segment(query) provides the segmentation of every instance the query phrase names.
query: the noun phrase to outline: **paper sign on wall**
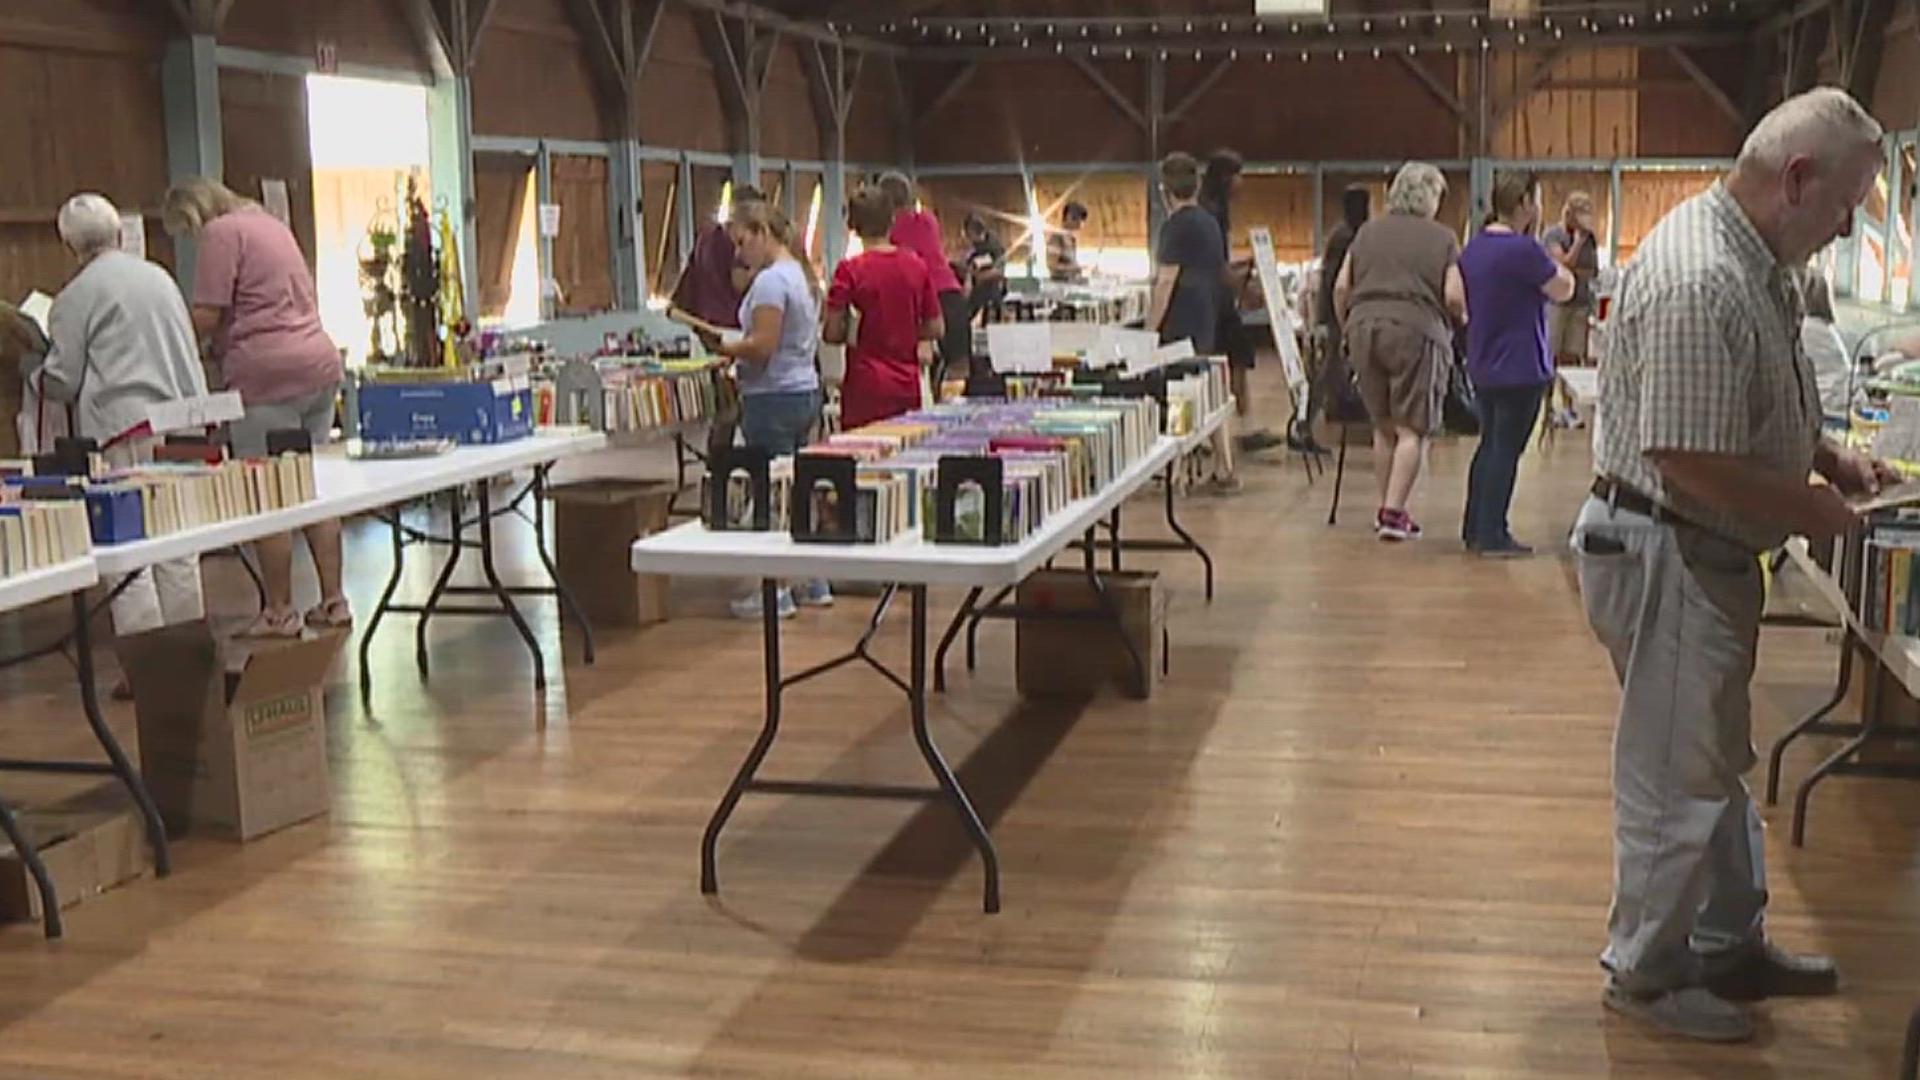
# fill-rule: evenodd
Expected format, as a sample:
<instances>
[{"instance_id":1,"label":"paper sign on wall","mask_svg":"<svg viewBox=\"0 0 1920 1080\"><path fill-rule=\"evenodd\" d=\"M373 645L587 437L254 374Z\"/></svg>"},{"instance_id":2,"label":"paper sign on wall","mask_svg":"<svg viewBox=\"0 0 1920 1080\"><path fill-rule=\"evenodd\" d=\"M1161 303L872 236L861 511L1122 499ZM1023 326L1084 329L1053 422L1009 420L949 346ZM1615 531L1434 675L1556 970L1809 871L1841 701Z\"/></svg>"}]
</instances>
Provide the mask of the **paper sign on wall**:
<instances>
[{"instance_id":1,"label":"paper sign on wall","mask_svg":"<svg viewBox=\"0 0 1920 1080\"><path fill-rule=\"evenodd\" d=\"M121 213L121 222L120 249L136 258L145 260L147 252L144 215L137 213Z\"/></svg>"},{"instance_id":2,"label":"paper sign on wall","mask_svg":"<svg viewBox=\"0 0 1920 1080\"><path fill-rule=\"evenodd\" d=\"M1281 358L1283 369L1297 412L1304 410L1307 401L1308 379L1297 339L1292 313L1286 302L1286 295L1280 276L1271 231L1264 227L1250 229L1249 238L1254 252L1276 348Z\"/></svg>"},{"instance_id":3,"label":"paper sign on wall","mask_svg":"<svg viewBox=\"0 0 1920 1080\"><path fill-rule=\"evenodd\" d=\"M1048 323L1000 323L987 326L988 351L992 368L996 373L1046 373L1052 370L1051 331Z\"/></svg>"},{"instance_id":4,"label":"paper sign on wall","mask_svg":"<svg viewBox=\"0 0 1920 1080\"><path fill-rule=\"evenodd\" d=\"M289 228L292 228L288 185L284 179L262 178L261 183L262 204L266 211Z\"/></svg>"},{"instance_id":5,"label":"paper sign on wall","mask_svg":"<svg viewBox=\"0 0 1920 1080\"><path fill-rule=\"evenodd\" d=\"M551 239L558 236L560 229L561 208L559 204L553 203L541 203L538 208L538 225L540 237Z\"/></svg>"}]
</instances>

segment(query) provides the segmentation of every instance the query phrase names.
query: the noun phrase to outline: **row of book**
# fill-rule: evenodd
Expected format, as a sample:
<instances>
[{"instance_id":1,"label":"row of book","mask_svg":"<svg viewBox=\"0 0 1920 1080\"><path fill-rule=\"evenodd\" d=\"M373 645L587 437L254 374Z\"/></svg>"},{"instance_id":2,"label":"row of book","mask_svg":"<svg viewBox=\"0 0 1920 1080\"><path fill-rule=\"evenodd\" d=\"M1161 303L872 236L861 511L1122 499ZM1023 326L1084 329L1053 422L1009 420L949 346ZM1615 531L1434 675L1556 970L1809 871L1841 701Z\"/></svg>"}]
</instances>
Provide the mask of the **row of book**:
<instances>
[{"instance_id":1,"label":"row of book","mask_svg":"<svg viewBox=\"0 0 1920 1080\"><path fill-rule=\"evenodd\" d=\"M738 388L725 363L709 358L699 359L620 356L555 365L535 379L533 405L536 422L543 425L590 423L611 435L642 433L712 420L738 408ZM589 397L600 407L596 410L574 399Z\"/></svg>"},{"instance_id":2,"label":"row of book","mask_svg":"<svg viewBox=\"0 0 1920 1080\"><path fill-rule=\"evenodd\" d=\"M1158 435L1157 404L1150 399L1059 399L953 402L827 438L793 456L766 464L764 480L751 469L735 469L731 460L716 463L701 500L709 528L782 530L808 542L884 543L911 535L939 542L982 544L1017 543L1038 531L1051 514L1104 488L1151 449Z\"/></svg>"},{"instance_id":3,"label":"row of book","mask_svg":"<svg viewBox=\"0 0 1920 1080\"><path fill-rule=\"evenodd\" d=\"M109 545L169 535L230 520L286 509L313 500L317 495L311 453L289 451L270 458L157 462L90 475L37 475L27 462L0 462L1 498L7 505L35 506L69 502L79 508L83 528L95 544Z\"/></svg>"},{"instance_id":4,"label":"row of book","mask_svg":"<svg viewBox=\"0 0 1920 1080\"><path fill-rule=\"evenodd\" d=\"M84 504L71 500L29 501L0 503L0 579L27 574L85 557L91 550L87 513Z\"/></svg>"},{"instance_id":5,"label":"row of book","mask_svg":"<svg viewBox=\"0 0 1920 1080\"><path fill-rule=\"evenodd\" d=\"M1178 437L1193 434L1207 419L1232 403L1229 368L1223 357L1210 360L1205 370L1167 379L1166 434Z\"/></svg>"},{"instance_id":6,"label":"row of book","mask_svg":"<svg viewBox=\"0 0 1920 1080\"><path fill-rule=\"evenodd\" d=\"M1876 528L1867 542L1862 619L1867 629L1898 636L1920 636L1920 575L1914 572L1915 554L1920 551L1920 527L1889 527Z\"/></svg>"}]
</instances>

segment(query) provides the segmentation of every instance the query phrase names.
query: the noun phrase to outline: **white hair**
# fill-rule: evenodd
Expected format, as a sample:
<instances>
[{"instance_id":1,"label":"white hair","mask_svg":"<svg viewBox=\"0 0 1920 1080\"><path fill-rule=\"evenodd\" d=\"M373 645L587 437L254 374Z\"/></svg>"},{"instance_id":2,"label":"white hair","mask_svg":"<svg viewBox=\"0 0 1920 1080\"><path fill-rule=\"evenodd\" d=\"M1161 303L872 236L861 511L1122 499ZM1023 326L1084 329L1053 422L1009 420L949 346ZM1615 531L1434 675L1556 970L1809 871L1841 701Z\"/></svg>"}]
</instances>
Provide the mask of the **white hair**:
<instances>
[{"instance_id":1,"label":"white hair","mask_svg":"<svg viewBox=\"0 0 1920 1080\"><path fill-rule=\"evenodd\" d=\"M122 226L120 212L107 198L95 193L82 193L72 197L61 208L57 217L57 230L62 241L80 257L85 258L120 245Z\"/></svg>"},{"instance_id":2,"label":"white hair","mask_svg":"<svg viewBox=\"0 0 1920 1080\"><path fill-rule=\"evenodd\" d=\"M1386 204L1389 212L1415 215L1431 219L1437 215L1447 187L1447 181L1439 169L1428 163L1415 161L1404 164L1392 180L1386 196Z\"/></svg>"},{"instance_id":3,"label":"white hair","mask_svg":"<svg viewBox=\"0 0 1920 1080\"><path fill-rule=\"evenodd\" d=\"M1771 110L1756 124L1744 143L1738 159L1739 166L1775 171L1784 167L1793 157L1810 157L1824 164L1879 144L1884 134L1882 126L1847 92L1834 87L1821 87L1793 96Z\"/></svg>"}]
</instances>

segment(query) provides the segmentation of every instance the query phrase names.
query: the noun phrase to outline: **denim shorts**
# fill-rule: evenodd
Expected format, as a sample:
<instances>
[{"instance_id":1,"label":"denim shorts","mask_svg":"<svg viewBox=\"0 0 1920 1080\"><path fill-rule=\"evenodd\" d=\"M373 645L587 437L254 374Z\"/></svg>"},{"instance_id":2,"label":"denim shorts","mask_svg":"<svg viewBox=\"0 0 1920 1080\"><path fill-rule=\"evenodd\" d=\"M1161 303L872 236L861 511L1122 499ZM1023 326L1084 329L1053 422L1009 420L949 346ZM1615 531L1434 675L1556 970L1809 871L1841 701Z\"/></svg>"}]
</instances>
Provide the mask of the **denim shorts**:
<instances>
[{"instance_id":1,"label":"denim shorts","mask_svg":"<svg viewBox=\"0 0 1920 1080\"><path fill-rule=\"evenodd\" d=\"M775 457L790 454L807 444L821 411L822 398L818 389L805 391L743 395L740 431L747 446L766 450Z\"/></svg>"}]
</instances>

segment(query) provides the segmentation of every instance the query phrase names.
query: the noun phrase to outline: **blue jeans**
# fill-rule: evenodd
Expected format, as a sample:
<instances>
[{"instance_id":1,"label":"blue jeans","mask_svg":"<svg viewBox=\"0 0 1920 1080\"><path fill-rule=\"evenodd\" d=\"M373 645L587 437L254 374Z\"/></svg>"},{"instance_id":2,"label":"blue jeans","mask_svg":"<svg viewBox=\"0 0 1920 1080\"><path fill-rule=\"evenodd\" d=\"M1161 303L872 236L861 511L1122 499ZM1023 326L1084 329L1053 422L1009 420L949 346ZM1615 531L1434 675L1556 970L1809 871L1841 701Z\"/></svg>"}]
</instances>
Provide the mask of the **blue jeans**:
<instances>
[{"instance_id":1,"label":"blue jeans","mask_svg":"<svg viewBox=\"0 0 1920 1080\"><path fill-rule=\"evenodd\" d=\"M789 455L806 445L821 411L822 398L819 390L743 395L740 429L747 446L766 450L775 457Z\"/></svg>"},{"instance_id":2,"label":"blue jeans","mask_svg":"<svg viewBox=\"0 0 1920 1080\"><path fill-rule=\"evenodd\" d=\"M1475 402L1481 425L1480 441L1471 465L1463 527L1463 540L1471 547L1495 546L1511 541L1508 514L1520 460L1539 415L1546 385L1476 388Z\"/></svg>"}]
</instances>

